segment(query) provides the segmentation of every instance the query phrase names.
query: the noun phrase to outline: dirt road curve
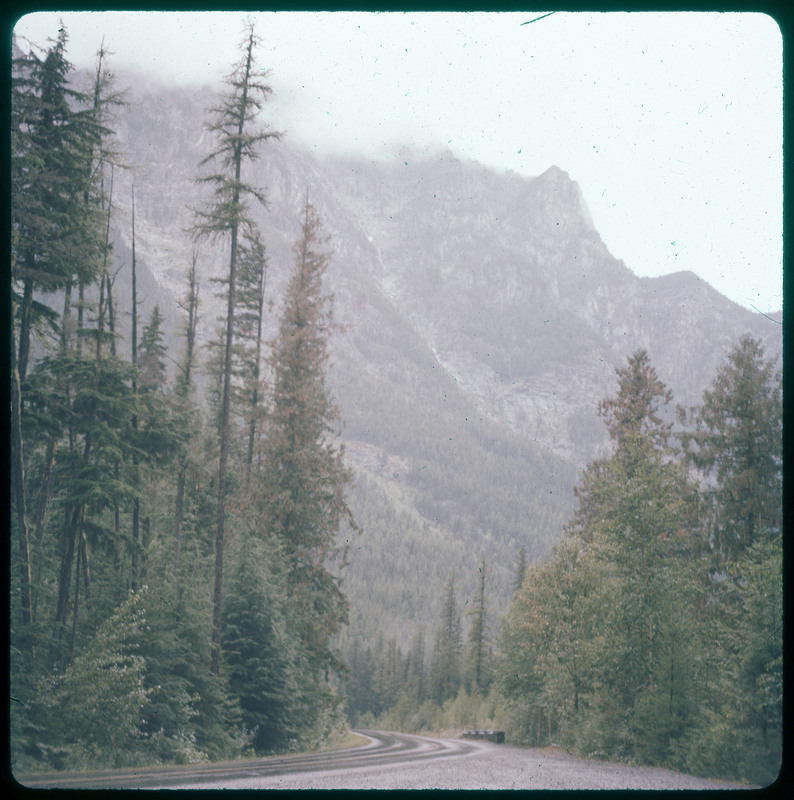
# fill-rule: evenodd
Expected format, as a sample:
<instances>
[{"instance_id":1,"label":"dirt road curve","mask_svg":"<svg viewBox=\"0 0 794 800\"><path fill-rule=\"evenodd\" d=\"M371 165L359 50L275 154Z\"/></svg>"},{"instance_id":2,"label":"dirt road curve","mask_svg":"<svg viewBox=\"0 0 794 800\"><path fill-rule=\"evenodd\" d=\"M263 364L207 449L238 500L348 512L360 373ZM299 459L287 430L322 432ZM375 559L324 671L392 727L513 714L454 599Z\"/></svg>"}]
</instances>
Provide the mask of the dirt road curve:
<instances>
[{"instance_id":1,"label":"dirt road curve","mask_svg":"<svg viewBox=\"0 0 794 800\"><path fill-rule=\"evenodd\" d=\"M249 761L152 771L133 771L79 775L17 776L22 784L33 787L94 788L251 789L268 788L407 789L412 788L483 789L722 789L742 787L649 767L631 767L579 759L564 753L519 748L485 742L439 739L376 731L359 731L370 739L369 744L347 750L318 754L277 757Z\"/></svg>"}]
</instances>

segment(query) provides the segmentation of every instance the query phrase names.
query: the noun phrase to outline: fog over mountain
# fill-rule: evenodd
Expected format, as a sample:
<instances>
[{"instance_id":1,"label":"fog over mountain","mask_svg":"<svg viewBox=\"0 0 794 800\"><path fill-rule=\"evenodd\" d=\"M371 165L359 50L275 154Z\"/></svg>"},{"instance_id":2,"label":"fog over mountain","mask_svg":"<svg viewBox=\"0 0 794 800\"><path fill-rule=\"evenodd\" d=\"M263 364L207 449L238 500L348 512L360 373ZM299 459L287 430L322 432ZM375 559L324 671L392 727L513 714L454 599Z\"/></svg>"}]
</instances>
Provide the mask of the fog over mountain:
<instances>
[{"instance_id":1,"label":"fog over mountain","mask_svg":"<svg viewBox=\"0 0 794 800\"><path fill-rule=\"evenodd\" d=\"M333 255L327 278L341 330L333 337L330 381L346 422L342 435L359 483L351 500L365 531L354 543L344 585L351 599L353 630L380 631L405 641L417 626L435 626L443 581L454 568L462 597L471 596L479 557L488 559L492 623L506 607L514 558L523 544L534 558L542 557L572 512L577 471L607 446L606 432L595 410L599 400L616 390L615 371L635 349L644 348L678 404L695 405L731 346L746 331L763 340L768 356L782 354L782 316L754 314L727 299L691 272L641 279L608 252L590 218L585 197L562 163L535 177L491 170L440 149L435 154L405 152L391 162L315 155L293 144L287 131L282 139L265 141L251 181L264 189L270 206L257 212L268 251L268 335L275 335L280 298L292 265L291 247L298 235L300 209L307 194L322 218ZM120 116L116 127L131 170L116 173L114 189L121 309L126 308L131 239L129 213L132 182L135 187L136 254L143 288L142 320L157 302L168 323L170 357L178 360L183 346L178 334L191 251L189 206L199 206L198 164L211 148L204 110L213 103L214 93L160 85L135 77L134 106ZM221 309L211 278L222 276L225 264L221 240L199 252L201 283L200 340L212 339Z\"/></svg>"}]
</instances>

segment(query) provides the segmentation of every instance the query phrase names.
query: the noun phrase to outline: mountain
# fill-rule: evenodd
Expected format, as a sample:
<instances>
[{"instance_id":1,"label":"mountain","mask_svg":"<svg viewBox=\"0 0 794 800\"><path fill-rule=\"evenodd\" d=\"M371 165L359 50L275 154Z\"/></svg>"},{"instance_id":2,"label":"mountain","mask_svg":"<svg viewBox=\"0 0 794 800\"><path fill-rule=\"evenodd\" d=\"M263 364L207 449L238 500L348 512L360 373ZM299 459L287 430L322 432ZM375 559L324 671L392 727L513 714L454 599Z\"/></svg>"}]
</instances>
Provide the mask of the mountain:
<instances>
[{"instance_id":1,"label":"mountain","mask_svg":"<svg viewBox=\"0 0 794 800\"><path fill-rule=\"evenodd\" d=\"M762 339L769 355L781 356L783 316L754 314L728 300L691 272L642 279L610 254L593 225L578 184L556 165L535 178L495 171L442 150L430 155L405 151L388 161L314 154L292 143L288 133L280 140L268 140L249 179L265 190L270 205L258 214L270 257L268 335L275 335L279 301L292 265L291 246L298 236L300 211L307 194L323 219L333 257L326 280L342 330L333 338L330 381L346 422L343 438L358 480L350 501L365 530L353 543L345 583L352 607L352 633L392 635L405 645L417 626L435 627L444 579L454 569L460 598L472 597L479 557L487 558L492 625L507 606L514 558L523 544L534 559L543 556L571 513L578 470L608 445L595 405L616 388L615 370L633 350L643 346L678 403L696 404L731 345L746 331ZM157 302L172 334L171 358L179 359L185 272L191 257L190 206L201 205L198 164L211 148L204 110L215 101L212 90L161 85L139 75L122 76L121 85L134 85L133 103L115 127L131 168L115 175L116 246L121 307L127 307L131 239L130 198L135 186L136 258L141 271L142 319ZM211 279L224 273L223 241L201 248L201 342L211 339L221 310Z\"/></svg>"}]
</instances>

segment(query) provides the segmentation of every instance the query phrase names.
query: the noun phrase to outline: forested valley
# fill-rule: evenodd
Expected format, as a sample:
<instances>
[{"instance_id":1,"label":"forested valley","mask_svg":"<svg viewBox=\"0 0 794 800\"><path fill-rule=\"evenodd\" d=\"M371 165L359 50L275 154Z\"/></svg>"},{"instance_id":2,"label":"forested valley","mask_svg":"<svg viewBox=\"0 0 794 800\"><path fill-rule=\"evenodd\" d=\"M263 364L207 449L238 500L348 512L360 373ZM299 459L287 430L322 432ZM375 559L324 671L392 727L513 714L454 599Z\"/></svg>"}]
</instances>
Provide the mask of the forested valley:
<instances>
[{"instance_id":1,"label":"forested valley","mask_svg":"<svg viewBox=\"0 0 794 800\"><path fill-rule=\"evenodd\" d=\"M272 92L256 60L258 34L249 26L225 86L206 115L205 153L196 166L179 337L167 335L167 313L155 304L141 319L134 190L120 215L119 176L129 169L113 128L118 113L129 105L100 49L93 79L80 89L68 60L68 32L62 29L46 47L14 52L12 76L10 387L10 743L14 773L200 762L338 746L351 725L426 733L498 726L517 745L563 747L585 756L670 767L697 775L770 783L782 761L782 384L777 359L756 336L738 330L698 402L679 405L642 346L617 367L612 393L590 400L608 443L583 469L488 420L450 381L436 402L458 414L445 424L418 387L381 383L363 367L347 383L334 376L329 343L345 334L325 274L336 257L308 185L296 208L295 237L276 300L267 300L276 254L258 221L269 197L252 176L282 135L259 121ZM223 269L208 288L199 278L202 248L222 243ZM117 253L115 229L129 230L130 252ZM205 313L208 290L216 295L220 317Z\"/></svg>"},{"instance_id":2,"label":"forested valley","mask_svg":"<svg viewBox=\"0 0 794 800\"><path fill-rule=\"evenodd\" d=\"M597 406L614 444L611 456L590 463L576 492L578 507L549 556L529 565L522 549L515 563L514 597L498 631L488 634L487 563L479 564L480 580L469 598L458 596L452 575L443 590L443 611L428 642L419 634L406 649L379 637L374 647L349 646L352 675L347 709L360 724L412 731L504 727L512 741L535 746L557 745L586 756L670 767L694 774L729 777L766 785L775 779L782 764L782 582L781 381L756 340L746 335L735 345L697 408L678 410L681 426L676 432L661 414L673 399L643 351L637 351L619 371L619 392Z\"/></svg>"}]
</instances>

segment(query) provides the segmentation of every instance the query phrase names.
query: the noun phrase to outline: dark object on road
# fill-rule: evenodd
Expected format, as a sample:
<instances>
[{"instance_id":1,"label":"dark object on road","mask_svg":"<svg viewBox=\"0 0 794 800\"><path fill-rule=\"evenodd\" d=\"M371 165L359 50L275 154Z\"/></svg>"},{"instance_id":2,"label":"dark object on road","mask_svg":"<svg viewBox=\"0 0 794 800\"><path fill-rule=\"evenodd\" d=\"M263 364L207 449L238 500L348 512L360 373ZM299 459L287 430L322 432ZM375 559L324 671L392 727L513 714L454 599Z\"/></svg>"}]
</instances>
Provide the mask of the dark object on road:
<instances>
[{"instance_id":1,"label":"dark object on road","mask_svg":"<svg viewBox=\"0 0 794 800\"><path fill-rule=\"evenodd\" d=\"M505 742L505 733L501 730L492 730L470 730L463 733L461 738L468 738L488 740L494 743L501 744Z\"/></svg>"}]
</instances>

